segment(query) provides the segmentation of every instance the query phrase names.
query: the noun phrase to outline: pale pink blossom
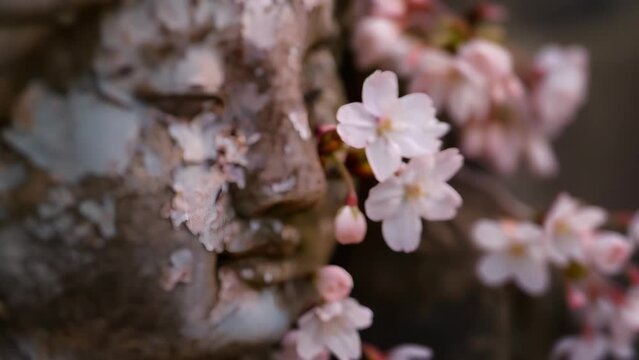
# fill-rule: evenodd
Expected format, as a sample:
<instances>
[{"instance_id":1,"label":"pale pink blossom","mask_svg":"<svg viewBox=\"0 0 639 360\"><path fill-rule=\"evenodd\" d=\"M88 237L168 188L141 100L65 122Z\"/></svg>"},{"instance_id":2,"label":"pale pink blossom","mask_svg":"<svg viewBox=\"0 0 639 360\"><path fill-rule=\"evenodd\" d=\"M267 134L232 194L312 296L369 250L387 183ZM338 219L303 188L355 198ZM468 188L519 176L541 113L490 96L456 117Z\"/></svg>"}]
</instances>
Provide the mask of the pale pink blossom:
<instances>
[{"instance_id":1,"label":"pale pink blossom","mask_svg":"<svg viewBox=\"0 0 639 360\"><path fill-rule=\"evenodd\" d=\"M524 149L524 153L531 169L534 174L545 177L557 174L559 167L558 161L550 143L548 138L539 133L531 133L525 138Z\"/></svg>"},{"instance_id":2,"label":"pale pink blossom","mask_svg":"<svg viewBox=\"0 0 639 360\"><path fill-rule=\"evenodd\" d=\"M490 286L500 286L512 279L522 289L531 295L538 295L545 291L548 286L549 278L547 266L542 247L542 241L543 233L541 228L533 223L509 221L510 220L496 221L484 219L479 221L473 226L472 235L474 241L486 254L482 256L477 266L477 273L482 282Z\"/></svg>"},{"instance_id":3,"label":"pale pink blossom","mask_svg":"<svg viewBox=\"0 0 639 360\"><path fill-rule=\"evenodd\" d=\"M639 244L639 212L638 210L632 217L629 223L628 228L628 236L635 244Z\"/></svg>"},{"instance_id":4,"label":"pale pink blossom","mask_svg":"<svg viewBox=\"0 0 639 360\"><path fill-rule=\"evenodd\" d=\"M459 49L459 58L464 61L470 64L490 81L497 82L512 75L513 71L513 62L510 53L504 48L496 43L480 39L469 41Z\"/></svg>"},{"instance_id":5,"label":"pale pink blossom","mask_svg":"<svg viewBox=\"0 0 639 360\"><path fill-rule=\"evenodd\" d=\"M427 347L419 345L411 344L404 344L391 349L387 357L387 360L429 360L433 358L433 353L431 349Z\"/></svg>"},{"instance_id":6,"label":"pale pink blossom","mask_svg":"<svg viewBox=\"0 0 639 360\"><path fill-rule=\"evenodd\" d=\"M291 330L285 334L281 342L281 350L276 355L276 360L306 360L304 359L313 360L330 360L330 356L329 351L325 349L315 356L311 358L303 357L299 356L297 350L299 335L299 330Z\"/></svg>"},{"instance_id":7,"label":"pale pink blossom","mask_svg":"<svg viewBox=\"0 0 639 360\"><path fill-rule=\"evenodd\" d=\"M300 357L305 360L313 359L327 350L340 360L353 360L361 358L361 340L357 331L371 326L373 314L370 309L360 305L357 301L351 298L347 298L339 301L326 303L313 309L302 315L298 322L299 330L297 342L297 352Z\"/></svg>"},{"instance_id":8,"label":"pale pink blossom","mask_svg":"<svg viewBox=\"0 0 639 360\"><path fill-rule=\"evenodd\" d=\"M502 174L511 174L517 169L522 153L522 146L525 140L525 136L521 128L511 122L507 123L492 119L484 122L476 122L469 124L463 129L461 138L463 154L470 158L481 159L487 162L498 172Z\"/></svg>"},{"instance_id":9,"label":"pale pink blossom","mask_svg":"<svg viewBox=\"0 0 639 360\"><path fill-rule=\"evenodd\" d=\"M583 263L587 260L585 248L587 243L591 240L595 229L602 225L606 221L607 215L603 209L597 207L581 205L578 201L566 194L560 194L548 212L544 222L544 228L550 259L556 264L563 267L567 265L571 261L575 261Z\"/></svg>"},{"instance_id":10,"label":"pale pink blossom","mask_svg":"<svg viewBox=\"0 0 639 360\"><path fill-rule=\"evenodd\" d=\"M620 308L620 317L628 326L636 331L639 331L639 288L631 288L626 294L623 303Z\"/></svg>"},{"instance_id":11,"label":"pale pink blossom","mask_svg":"<svg viewBox=\"0 0 639 360\"><path fill-rule=\"evenodd\" d=\"M335 237L340 244L355 244L363 241L367 231L367 225L366 220L362 213L357 206L352 206L346 205L338 210L335 221Z\"/></svg>"},{"instance_id":12,"label":"pale pink blossom","mask_svg":"<svg viewBox=\"0 0 639 360\"><path fill-rule=\"evenodd\" d=\"M404 16L407 10L406 0L372 0L372 14L376 16L388 17L393 18L398 18Z\"/></svg>"},{"instance_id":13,"label":"pale pink blossom","mask_svg":"<svg viewBox=\"0 0 639 360\"><path fill-rule=\"evenodd\" d=\"M629 327L623 320L618 321L613 321L610 326L610 332L609 347L611 352L615 359L622 360L628 360L635 359L634 341L636 336L635 331Z\"/></svg>"},{"instance_id":14,"label":"pale pink blossom","mask_svg":"<svg viewBox=\"0 0 639 360\"><path fill-rule=\"evenodd\" d=\"M376 178L380 181L386 180L397 171L402 163L402 157L410 158L426 154L433 154L439 150L442 143L440 139L449 129L448 125L439 121L435 116L435 110L429 97L425 94L415 93L398 98L398 80L395 73L388 71L376 71L364 81L362 97L364 103L352 103L342 106L337 112L337 132L345 143L355 148L365 148L367 157Z\"/></svg>"},{"instance_id":15,"label":"pale pink blossom","mask_svg":"<svg viewBox=\"0 0 639 360\"><path fill-rule=\"evenodd\" d=\"M365 211L369 218L375 221L382 221L382 233L389 247L395 251L411 252L417 249L420 242L422 226L421 218L432 221L443 220L449 220L455 217L458 209L462 203L462 197L447 182L463 166L463 158L457 149L451 148L433 155L426 155L412 159L400 173L388 179L372 188L365 203Z\"/></svg>"},{"instance_id":16,"label":"pale pink blossom","mask_svg":"<svg viewBox=\"0 0 639 360\"><path fill-rule=\"evenodd\" d=\"M432 48L427 48L420 51L417 57L416 74L410 85L410 91L415 92L424 92L431 96L437 108L441 110L445 109L451 118L460 125L472 120L480 120L487 116L490 108L490 96L485 78L477 69L467 62L455 58L441 50Z\"/></svg>"},{"instance_id":17,"label":"pale pink blossom","mask_svg":"<svg viewBox=\"0 0 639 360\"><path fill-rule=\"evenodd\" d=\"M400 41L400 27L394 22L387 19L376 17L369 17L357 23L354 32L352 40L352 46L356 55L357 66L362 69L366 69L387 61L391 58L396 51L396 47Z\"/></svg>"},{"instance_id":18,"label":"pale pink blossom","mask_svg":"<svg viewBox=\"0 0 639 360\"><path fill-rule=\"evenodd\" d=\"M592 239L587 245L587 252L591 261L597 270L606 275L614 275L619 273L627 263L632 254L633 248L632 243L621 234L610 231L600 231L594 235Z\"/></svg>"},{"instance_id":19,"label":"pale pink blossom","mask_svg":"<svg viewBox=\"0 0 639 360\"><path fill-rule=\"evenodd\" d=\"M599 334L595 334L590 336L570 337L566 337L559 340L554 347L551 358L553 360L565 359L566 360L604 360L607 354L609 345L607 339L603 336Z\"/></svg>"},{"instance_id":20,"label":"pale pink blossom","mask_svg":"<svg viewBox=\"0 0 639 360\"><path fill-rule=\"evenodd\" d=\"M569 123L574 117L576 112L583 104L586 96L587 86L588 55L584 49L579 47L571 47L563 48L556 46L550 46L541 50L535 60L535 70L540 77L533 89L532 100L538 120L547 130L551 134L555 134Z\"/></svg>"},{"instance_id":21,"label":"pale pink blossom","mask_svg":"<svg viewBox=\"0 0 639 360\"><path fill-rule=\"evenodd\" d=\"M335 265L329 265L323 267L317 271L315 283L319 293L325 301L332 302L341 300L349 296L353 286L353 280L351 276L347 271L340 267Z\"/></svg>"}]
</instances>

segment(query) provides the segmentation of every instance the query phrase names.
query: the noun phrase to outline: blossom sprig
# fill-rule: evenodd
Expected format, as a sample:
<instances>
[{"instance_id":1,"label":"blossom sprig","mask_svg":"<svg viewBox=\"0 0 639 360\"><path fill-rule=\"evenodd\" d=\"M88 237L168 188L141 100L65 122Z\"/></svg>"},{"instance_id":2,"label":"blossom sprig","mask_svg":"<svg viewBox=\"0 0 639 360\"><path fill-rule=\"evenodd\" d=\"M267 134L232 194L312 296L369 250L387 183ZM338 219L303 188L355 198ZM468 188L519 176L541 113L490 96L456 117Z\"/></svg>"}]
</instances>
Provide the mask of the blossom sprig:
<instances>
[{"instance_id":1,"label":"blossom sprig","mask_svg":"<svg viewBox=\"0 0 639 360\"><path fill-rule=\"evenodd\" d=\"M573 119L585 100L588 78L588 54L579 46L561 47L553 45L545 47L533 57L518 56L504 44L503 11L498 6L481 5L467 18L457 15L439 1L433 0L417 7L412 0L370 1L355 26L352 45L358 65L362 70L378 67L397 72L409 85L411 91L424 92L431 96L436 106L455 126L461 151L468 157L486 163L499 173L509 174L517 170L523 161L527 162L534 173L541 176L554 175L558 170L558 164L550 144Z\"/></svg>"},{"instance_id":2,"label":"blossom sprig","mask_svg":"<svg viewBox=\"0 0 639 360\"><path fill-rule=\"evenodd\" d=\"M416 250L420 243L422 228L421 219L432 221L450 220L455 217L462 202L462 196L447 183L463 166L463 158L457 149L448 149L441 151L443 137L450 127L437 119L435 108L430 97L423 93L415 93L399 97L398 75L389 71L376 71L365 80L362 92L363 101L344 105L337 111L338 124L336 130L343 142L352 148L365 150L367 160L375 177L380 183L371 189L365 204L366 214L372 221L382 221L382 234L387 244L394 251L411 252ZM356 243L361 241L366 230L363 217L357 207L355 191L351 176L339 160L334 158L337 168L346 180L349 192L346 205L339 210L335 225L337 239L342 243Z\"/></svg>"},{"instance_id":3,"label":"blossom sprig","mask_svg":"<svg viewBox=\"0 0 639 360\"><path fill-rule=\"evenodd\" d=\"M481 282L489 286L500 286L511 280L524 291L532 295L542 295L550 285L550 271L553 266L562 277L565 285L566 304L580 322L582 330L581 335L563 338L556 345L552 356L558 359L603 359L610 355L621 360L634 358L633 342L639 333L639 273L630 261L637 244L637 222L639 218L635 217L627 224L628 229L626 234L603 228L609 217L608 212L601 208L584 204L566 194L560 194L547 213L541 225L528 221L481 219L472 228L472 239L484 254L477 263L477 274ZM627 279L619 278L625 274Z\"/></svg>"},{"instance_id":4,"label":"blossom sprig","mask_svg":"<svg viewBox=\"0 0 639 360\"><path fill-rule=\"evenodd\" d=\"M297 321L298 329L290 331L284 338L282 342L283 347L281 355L282 360L317 360L328 359L331 353L340 360L352 360L359 359L362 354L362 346L358 331L367 328L372 324L373 314L371 310L361 305L354 299L349 297L353 284L352 276L342 268L334 265L328 265L318 270L315 276L315 282L316 288L321 298L321 302L316 306L302 315Z\"/></svg>"}]
</instances>

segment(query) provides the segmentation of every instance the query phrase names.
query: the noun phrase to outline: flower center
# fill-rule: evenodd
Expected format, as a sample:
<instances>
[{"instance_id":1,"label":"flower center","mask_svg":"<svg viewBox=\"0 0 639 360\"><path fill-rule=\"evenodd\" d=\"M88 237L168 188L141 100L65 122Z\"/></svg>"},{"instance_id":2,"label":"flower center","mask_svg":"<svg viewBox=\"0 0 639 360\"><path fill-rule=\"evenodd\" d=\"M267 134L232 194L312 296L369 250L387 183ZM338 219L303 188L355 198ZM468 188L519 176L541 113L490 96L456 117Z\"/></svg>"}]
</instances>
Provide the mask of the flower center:
<instances>
[{"instance_id":1,"label":"flower center","mask_svg":"<svg viewBox=\"0 0 639 360\"><path fill-rule=\"evenodd\" d=\"M510 254L516 257L520 257L524 255L526 249L524 245L519 243L514 243L516 244L512 244L509 249Z\"/></svg>"},{"instance_id":2,"label":"flower center","mask_svg":"<svg viewBox=\"0 0 639 360\"><path fill-rule=\"evenodd\" d=\"M424 195L424 192L419 184L409 184L404 187L404 194L406 199L413 200L418 198Z\"/></svg>"},{"instance_id":3,"label":"flower center","mask_svg":"<svg viewBox=\"0 0 639 360\"><path fill-rule=\"evenodd\" d=\"M392 119L391 119L387 117L383 117L382 119L381 117L377 125L377 131L379 135L389 132L393 129L393 124Z\"/></svg>"},{"instance_id":4,"label":"flower center","mask_svg":"<svg viewBox=\"0 0 639 360\"><path fill-rule=\"evenodd\" d=\"M558 221L555 225L555 230L557 234L558 235L562 236L566 236L571 234L571 229L569 225L564 221Z\"/></svg>"}]
</instances>

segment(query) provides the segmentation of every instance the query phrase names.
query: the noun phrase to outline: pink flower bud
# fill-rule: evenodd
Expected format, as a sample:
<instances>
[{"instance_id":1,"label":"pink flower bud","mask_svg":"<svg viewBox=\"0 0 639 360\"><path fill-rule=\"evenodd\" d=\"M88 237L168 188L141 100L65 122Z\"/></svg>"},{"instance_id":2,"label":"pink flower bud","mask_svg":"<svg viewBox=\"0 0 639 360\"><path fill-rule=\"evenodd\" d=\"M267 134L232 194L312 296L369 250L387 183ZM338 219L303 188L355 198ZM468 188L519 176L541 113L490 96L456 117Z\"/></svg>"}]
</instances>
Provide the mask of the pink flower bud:
<instances>
[{"instance_id":1,"label":"pink flower bud","mask_svg":"<svg viewBox=\"0 0 639 360\"><path fill-rule=\"evenodd\" d=\"M346 298L350 293L353 286L353 280L351 276L347 271L340 267L335 265L328 265L318 270L316 280L316 286L320 294L325 301L331 302L340 300Z\"/></svg>"},{"instance_id":2,"label":"pink flower bud","mask_svg":"<svg viewBox=\"0 0 639 360\"><path fill-rule=\"evenodd\" d=\"M354 244L362 242L365 236L367 229L366 221L361 211L355 206L350 206L346 205L339 209L335 221L335 236L338 242L342 244Z\"/></svg>"}]
</instances>

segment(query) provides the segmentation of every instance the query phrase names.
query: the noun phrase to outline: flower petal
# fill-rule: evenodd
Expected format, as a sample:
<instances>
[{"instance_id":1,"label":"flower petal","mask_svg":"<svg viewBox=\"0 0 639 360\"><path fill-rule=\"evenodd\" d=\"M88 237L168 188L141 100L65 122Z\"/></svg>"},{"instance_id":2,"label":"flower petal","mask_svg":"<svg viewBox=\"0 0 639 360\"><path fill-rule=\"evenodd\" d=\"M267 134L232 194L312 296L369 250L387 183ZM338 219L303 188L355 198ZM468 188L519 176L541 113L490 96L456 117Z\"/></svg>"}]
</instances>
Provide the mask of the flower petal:
<instances>
[{"instance_id":1,"label":"flower petal","mask_svg":"<svg viewBox=\"0 0 639 360\"><path fill-rule=\"evenodd\" d=\"M437 192L428 194L420 198L416 203L420 216L429 221L438 221L449 220L455 217L457 213L457 210L462 203L462 199L458 192L449 185L444 182L437 187Z\"/></svg>"},{"instance_id":2,"label":"flower petal","mask_svg":"<svg viewBox=\"0 0 639 360\"><path fill-rule=\"evenodd\" d=\"M347 320L357 329L364 329L370 327L372 323L373 319L373 312L368 308L359 304L355 299L351 298L347 298L342 301L344 308L344 315Z\"/></svg>"},{"instance_id":3,"label":"flower petal","mask_svg":"<svg viewBox=\"0 0 639 360\"><path fill-rule=\"evenodd\" d=\"M440 152L435 155L435 165L432 171L432 176L437 179L443 181L448 181L455 174L460 170L463 165L464 160L458 149L454 148L450 148Z\"/></svg>"},{"instance_id":4,"label":"flower petal","mask_svg":"<svg viewBox=\"0 0 639 360\"><path fill-rule=\"evenodd\" d=\"M324 340L327 347L339 360L353 360L361 358L361 341L358 333L354 329L342 328L337 331L326 334Z\"/></svg>"},{"instance_id":5,"label":"flower petal","mask_svg":"<svg viewBox=\"0 0 639 360\"><path fill-rule=\"evenodd\" d=\"M433 153L439 150L442 143L440 139L449 129L449 125L441 122L435 117L435 110L428 95L420 93L403 96L390 111L389 116L396 124L395 131L390 132L388 135L391 140L397 143L400 149L401 153L404 157L412 157L428 153Z\"/></svg>"},{"instance_id":6,"label":"flower petal","mask_svg":"<svg viewBox=\"0 0 639 360\"><path fill-rule=\"evenodd\" d=\"M402 203L404 190L397 178L391 178L375 186L370 190L369 195L365 202L365 211L367 216L374 221L380 221L393 216L397 211L401 203Z\"/></svg>"},{"instance_id":7,"label":"flower petal","mask_svg":"<svg viewBox=\"0 0 639 360\"><path fill-rule=\"evenodd\" d=\"M479 260L476 271L480 280L485 284L491 286L499 286L505 283L512 274L511 263L510 259L504 253L492 253L484 256Z\"/></svg>"},{"instance_id":8,"label":"flower petal","mask_svg":"<svg viewBox=\"0 0 639 360\"><path fill-rule=\"evenodd\" d=\"M503 231L499 223L493 220L485 219L481 219L474 224L472 231L472 238L475 243L484 250L491 251L498 251L504 249L508 244L508 240Z\"/></svg>"},{"instance_id":9,"label":"flower petal","mask_svg":"<svg viewBox=\"0 0 639 360\"><path fill-rule=\"evenodd\" d=\"M531 295L538 295L542 293L548 288L549 278L548 270L545 263L531 258L523 257L514 262L514 272L515 280L519 287Z\"/></svg>"},{"instance_id":10,"label":"flower petal","mask_svg":"<svg viewBox=\"0 0 639 360\"><path fill-rule=\"evenodd\" d=\"M339 123L337 126L337 131L342 140L347 144L356 148L362 148L372 141L376 138L376 117L366 110L362 103L350 103L340 107L337 113L337 119Z\"/></svg>"},{"instance_id":11,"label":"flower petal","mask_svg":"<svg viewBox=\"0 0 639 360\"><path fill-rule=\"evenodd\" d=\"M363 103L367 110L376 116L381 117L385 115L395 103L397 101L399 92L397 75L391 71L383 71L377 70L364 81L362 93L362 97Z\"/></svg>"},{"instance_id":12,"label":"flower petal","mask_svg":"<svg viewBox=\"0 0 639 360\"><path fill-rule=\"evenodd\" d=\"M410 208L411 207L403 206L395 217L383 221L382 226L382 234L388 246L393 250L399 252L413 252L418 248L421 238L422 225L421 220Z\"/></svg>"},{"instance_id":13,"label":"flower petal","mask_svg":"<svg viewBox=\"0 0 639 360\"><path fill-rule=\"evenodd\" d=\"M324 350L324 346L320 341L319 326L317 318L313 318L313 322L305 322L305 325L298 330L297 338L296 353L303 359L312 359L322 354Z\"/></svg>"},{"instance_id":14,"label":"flower petal","mask_svg":"<svg viewBox=\"0 0 639 360\"><path fill-rule=\"evenodd\" d=\"M387 179L398 170L402 162L398 146L394 143L383 138L379 138L366 147L365 151L367 156L368 161L375 176L378 181L383 181Z\"/></svg>"},{"instance_id":15,"label":"flower petal","mask_svg":"<svg viewBox=\"0 0 639 360\"><path fill-rule=\"evenodd\" d=\"M592 206L582 208L574 214L574 216L570 220L571 227L572 225L574 229L580 229L586 231L590 231L604 224L607 219L607 212L603 209L598 207Z\"/></svg>"}]
</instances>

